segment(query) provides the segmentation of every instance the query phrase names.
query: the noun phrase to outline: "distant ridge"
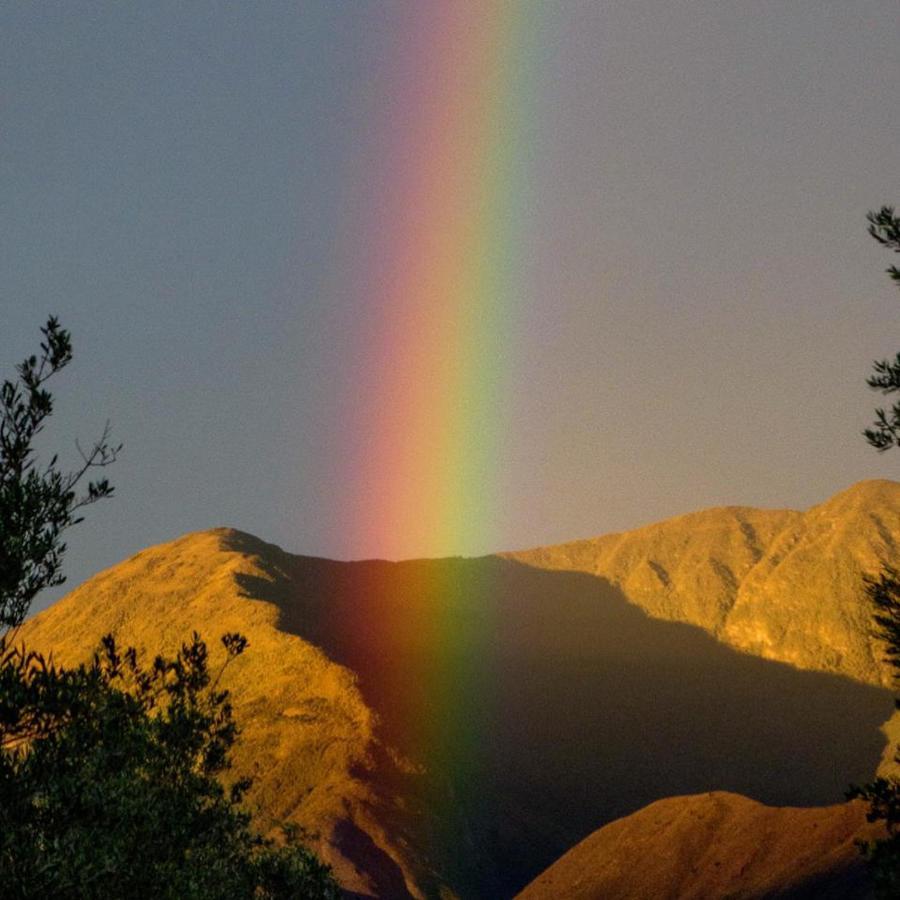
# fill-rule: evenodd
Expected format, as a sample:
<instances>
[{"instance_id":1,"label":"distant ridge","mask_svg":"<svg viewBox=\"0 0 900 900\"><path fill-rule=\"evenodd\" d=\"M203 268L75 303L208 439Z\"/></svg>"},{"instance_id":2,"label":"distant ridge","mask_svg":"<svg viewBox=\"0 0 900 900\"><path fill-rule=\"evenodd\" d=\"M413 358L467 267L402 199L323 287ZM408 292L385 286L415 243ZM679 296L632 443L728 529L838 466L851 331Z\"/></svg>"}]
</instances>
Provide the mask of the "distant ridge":
<instances>
[{"instance_id":1,"label":"distant ridge","mask_svg":"<svg viewBox=\"0 0 900 900\"><path fill-rule=\"evenodd\" d=\"M900 483L886 480L862 481L804 512L733 507L705 509L631 531L502 555L544 569L584 572L605 578L621 589L628 599L655 617L698 625L729 645L761 657L783 661L804 669L840 673L870 684L891 685L891 677L876 641L870 636L871 618L861 588L862 574L877 572L884 563L900 559Z\"/></svg>"}]
</instances>

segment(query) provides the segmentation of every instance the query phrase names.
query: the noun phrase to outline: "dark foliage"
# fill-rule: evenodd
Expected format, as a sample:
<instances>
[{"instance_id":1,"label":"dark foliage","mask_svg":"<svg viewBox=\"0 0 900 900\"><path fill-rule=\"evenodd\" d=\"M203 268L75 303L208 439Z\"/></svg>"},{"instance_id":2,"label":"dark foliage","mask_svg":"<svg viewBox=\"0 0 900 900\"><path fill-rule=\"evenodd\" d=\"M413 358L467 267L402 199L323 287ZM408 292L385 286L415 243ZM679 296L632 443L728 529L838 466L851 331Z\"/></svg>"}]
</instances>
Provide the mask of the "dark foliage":
<instances>
[{"instance_id":1,"label":"dark foliage","mask_svg":"<svg viewBox=\"0 0 900 900\"><path fill-rule=\"evenodd\" d=\"M89 482L80 495L75 490L91 469L103 467L113 462L120 447L109 445L109 425L88 453L82 452L82 465L72 472L60 472L55 455L43 470L36 465L34 442L53 410L53 399L44 384L72 360L71 336L53 316L42 329L41 353L25 359L17 368L18 380L5 380L0 391L0 635L22 623L35 596L43 588L63 583L61 564L66 547L60 538L63 530L80 521L78 511L85 506L112 495L113 489L105 478Z\"/></svg>"},{"instance_id":2,"label":"dark foliage","mask_svg":"<svg viewBox=\"0 0 900 900\"><path fill-rule=\"evenodd\" d=\"M142 665L133 649L120 651L111 635L104 638L91 663L67 669L13 641L38 591L62 583L63 531L80 520L78 510L113 493L107 479L89 481L81 494L75 489L91 469L112 463L119 448L110 446L108 426L74 472L60 472L55 456L44 469L37 466L33 443L54 407L44 383L72 360L70 335L52 317L42 331L41 353L18 366L18 381L5 381L0 392L0 896L7 898L166 898L192 900L227 898L302 898L336 900L340 892L327 867L291 838L278 844L255 833L242 801L251 783L245 778L224 782L237 733L228 692L217 687L224 668L247 648L241 634L224 635L225 662L213 679L206 645L196 633L173 658L157 657L149 667Z\"/></svg>"},{"instance_id":3,"label":"dark foliage","mask_svg":"<svg viewBox=\"0 0 900 900\"><path fill-rule=\"evenodd\" d=\"M881 822L887 831L884 839L866 844L862 848L870 864L870 871L879 896L892 899L900 896L900 782L894 778L880 777L863 786L855 786L848 791L848 798L862 798L871 805L867 816L869 822ZM866 577L864 581L866 594L872 606L875 625L874 633L884 644L886 658L898 673L900 679L900 571L887 565L877 577ZM894 759L900 765L900 747ZM894 704L900 710L900 698Z\"/></svg>"},{"instance_id":4,"label":"dark foliage","mask_svg":"<svg viewBox=\"0 0 900 900\"><path fill-rule=\"evenodd\" d=\"M881 452L895 446L900 447L900 403L896 403L888 410L881 408L877 409L874 427L863 432L869 443ZM900 219L895 214L894 207L886 206L877 212L870 212L867 217L869 224L869 233L881 245L900 254ZM900 391L900 352L894 360L880 360L873 363L874 374L866 380L869 387L886 395ZM892 280L900 287L900 267L891 266L886 270Z\"/></svg>"},{"instance_id":5,"label":"dark foliage","mask_svg":"<svg viewBox=\"0 0 900 900\"><path fill-rule=\"evenodd\" d=\"M149 668L142 668L133 649L120 653L109 636L91 664L69 669L58 668L41 655L8 648L0 661L0 885L4 898L108 898L115 897L202 898L336 898L339 894L327 868L305 849L295 845L278 846L256 834L250 827L250 815L239 806L250 782L240 778L227 787L218 778L228 769L228 754L237 734L228 695L210 676L206 646L196 633L171 660L157 657ZM226 665L247 646L239 635L225 635Z\"/></svg>"},{"instance_id":6,"label":"dark foliage","mask_svg":"<svg viewBox=\"0 0 900 900\"><path fill-rule=\"evenodd\" d=\"M869 803L868 821L882 823L887 833L883 839L862 845L878 895L885 898L900 898L900 779L879 777L867 785L851 787L847 798L862 798ZM873 611L874 635L883 642L885 657L895 671L895 680L900 680L900 571L886 565L878 575L864 578L864 589ZM875 428L863 432L869 443L879 451L900 445L900 402L887 412L883 409L876 410ZM884 206L879 211L868 213L869 233L880 245L900 253L900 220L891 206ZM883 360L874 362L874 375L867 380L868 386L886 395L900 391L900 352L894 361ZM890 278L900 287L900 268L891 265L886 271ZM896 749L895 762L900 764L900 748ZM894 702L900 710L900 699Z\"/></svg>"}]
</instances>

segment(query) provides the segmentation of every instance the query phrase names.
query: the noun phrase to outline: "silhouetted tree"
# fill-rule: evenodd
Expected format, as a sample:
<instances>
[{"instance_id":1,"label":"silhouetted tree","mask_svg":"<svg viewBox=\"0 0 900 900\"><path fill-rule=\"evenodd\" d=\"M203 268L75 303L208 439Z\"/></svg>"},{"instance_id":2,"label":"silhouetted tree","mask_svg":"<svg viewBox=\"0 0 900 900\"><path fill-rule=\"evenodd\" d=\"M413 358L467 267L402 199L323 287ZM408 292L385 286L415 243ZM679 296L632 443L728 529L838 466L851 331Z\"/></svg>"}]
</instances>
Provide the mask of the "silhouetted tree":
<instances>
[{"instance_id":1,"label":"silhouetted tree","mask_svg":"<svg viewBox=\"0 0 900 900\"><path fill-rule=\"evenodd\" d=\"M900 781L895 777L879 777L865 785L852 787L848 792L848 798L862 798L869 803L868 821L882 823L887 834L883 839L866 843L862 849L869 863L870 872L879 897L900 898ZM874 611L875 635L884 642L886 658L897 673L895 679L900 678L900 571L886 565L877 576L864 577L865 591ZM900 763L900 746L895 754L895 762ZM895 707L900 710L900 699L896 699Z\"/></svg>"},{"instance_id":2,"label":"silhouetted tree","mask_svg":"<svg viewBox=\"0 0 900 900\"><path fill-rule=\"evenodd\" d=\"M900 446L900 402L893 404L889 412L882 408L876 409L876 418L873 428L865 430L864 434L870 444L881 452L895 446ZM884 206L877 212L870 212L867 217L870 235L880 244L900 254L900 219L895 214L894 207ZM893 361L884 359L873 363L874 374L866 381L870 387L886 395L900 391L900 352ZM900 267L891 266L886 270L892 280L900 287Z\"/></svg>"},{"instance_id":3,"label":"silhouetted tree","mask_svg":"<svg viewBox=\"0 0 900 900\"><path fill-rule=\"evenodd\" d=\"M34 598L41 590L64 582L61 565L66 546L61 537L63 531L81 520L78 514L80 508L112 495L113 489L106 478L88 482L85 492L79 495L76 490L90 470L104 467L113 462L120 447L109 445L109 424L89 452L82 454L82 465L71 473L59 470L56 455L43 470L37 466L34 443L53 410L53 398L44 384L72 360L71 335L51 316L42 330L41 354L28 357L17 368L18 380L5 380L0 391L0 640L22 623Z\"/></svg>"},{"instance_id":4,"label":"silhouetted tree","mask_svg":"<svg viewBox=\"0 0 900 900\"><path fill-rule=\"evenodd\" d=\"M74 473L60 472L55 456L43 470L37 466L33 443L54 407L44 383L72 359L70 335L51 317L44 329L40 356L32 356L18 367L18 381L4 383L0 392L0 894L4 898L165 898L191 900L243 898L313 898L336 900L340 892L327 867L290 837L280 845L257 834L241 804L251 782L246 778L223 784L237 732L227 691L217 688L223 669L247 647L240 634L224 635L225 664L213 678L206 645L196 633L172 658L157 657L147 668L132 649L120 651L111 635L104 637L91 663L65 668L13 642L35 596L44 587L62 583L63 531L80 520L77 510L113 493L106 479L89 481L81 495L75 490L89 470L112 463L119 448L110 445L108 426Z\"/></svg>"},{"instance_id":5,"label":"silhouetted tree","mask_svg":"<svg viewBox=\"0 0 900 900\"><path fill-rule=\"evenodd\" d=\"M900 779L879 777L868 784L851 788L847 797L865 799L869 804L868 821L881 823L885 827L886 838L865 844L862 849L868 860L875 887L881 897L900 898ZM864 578L864 589L873 610L874 634L884 643L886 659L895 671L895 680L900 680L900 571L886 565L878 575ZM900 403L895 403L889 411L878 408L874 428L865 430L864 434L869 443L879 451L900 445ZM870 212L867 217L870 234L879 244L900 253L900 220L891 206L884 206L877 212ZM883 360L874 362L874 374L866 381L870 387L887 395L900 391L900 352L893 361ZM888 275L900 288L900 268L891 265L887 270ZM900 763L900 746L895 755L895 762ZM900 710L900 698L894 704Z\"/></svg>"}]
</instances>

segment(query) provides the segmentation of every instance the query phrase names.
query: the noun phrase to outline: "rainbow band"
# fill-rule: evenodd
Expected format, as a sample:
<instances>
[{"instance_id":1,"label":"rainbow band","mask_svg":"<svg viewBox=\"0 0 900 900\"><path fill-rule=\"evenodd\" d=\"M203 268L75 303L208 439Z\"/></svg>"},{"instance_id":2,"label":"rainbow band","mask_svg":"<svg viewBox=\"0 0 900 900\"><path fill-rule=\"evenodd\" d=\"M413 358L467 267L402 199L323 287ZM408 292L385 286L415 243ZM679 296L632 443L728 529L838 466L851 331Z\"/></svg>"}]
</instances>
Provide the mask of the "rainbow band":
<instances>
[{"instance_id":1,"label":"rainbow band","mask_svg":"<svg viewBox=\"0 0 900 900\"><path fill-rule=\"evenodd\" d=\"M396 559L423 542L454 551L463 543L489 548L496 511L506 395L512 357L512 327L526 300L522 289L524 213L528 202L528 141L523 138L533 100L528 83L530 44L536 33L537 7L525 2L478 3L413 4L377 110L391 132L379 134L379 162L373 174L383 198L367 235L366 276L358 281L375 322L375 369L363 386L367 411L348 433L362 436L347 483L353 546L390 546ZM428 704L408 703L404 750L421 763L448 753L457 772L464 777L477 743L468 732L461 695L470 697L484 677L481 643L491 631L489 597L470 595L463 579L444 584L424 584L408 608L381 609L380 634L353 635L354 644L364 641L388 654L399 645L424 646L419 672L382 670L381 692L417 681ZM372 585L371 596L385 596L384 585Z\"/></svg>"},{"instance_id":2,"label":"rainbow band","mask_svg":"<svg viewBox=\"0 0 900 900\"><path fill-rule=\"evenodd\" d=\"M414 5L410 32L404 32L384 104L395 132L381 145L383 203L372 230L366 303L378 310L374 376L369 386L368 418L351 432L364 436L354 467L353 498L356 545L371 546L373 533L395 558L408 556L416 535L428 534L428 545L456 549L463 535L475 546L489 546L503 417L503 397L510 372L509 331L523 299L518 286L521 213L526 177L518 142L527 103L516 74L522 71L527 6L517 3L475 5L452 3Z\"/></svg>"}]
</instances>

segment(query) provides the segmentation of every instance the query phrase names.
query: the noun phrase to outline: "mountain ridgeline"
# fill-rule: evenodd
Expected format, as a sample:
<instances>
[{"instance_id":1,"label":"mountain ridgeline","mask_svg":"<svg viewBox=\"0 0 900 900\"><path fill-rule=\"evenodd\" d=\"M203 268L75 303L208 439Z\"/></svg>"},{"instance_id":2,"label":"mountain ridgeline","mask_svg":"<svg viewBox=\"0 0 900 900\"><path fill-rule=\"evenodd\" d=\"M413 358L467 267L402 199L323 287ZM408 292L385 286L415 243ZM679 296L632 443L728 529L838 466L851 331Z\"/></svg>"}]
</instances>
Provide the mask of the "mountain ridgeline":
<instances>
[{"instance_id":1,"label":"mountain ridgeline","mask_svg":"<svg viewBox=\"0 0 900 900\"><path fill-rule=\"evenodd\" d=\"M256 779L251 796L259 822L293 821L355 897L511 897L592 832L663 798L727 790L779 808L839 803L848 782L868 780L878 766L886 742L881 727L892 711L888 672L872 637L859 579L887 562L900 565L900 484L867 481L804 513L728 508L696 513L623 534L477 559L341 562L297 556L230 528L192 534L144 551L90 580L26 625L21 637L66 664L86 658L106 631L149 654L170 651L196 629L212 643L226 630L245 633L251 648L229 668L227 678L241 732L234 771ZM806 866L811 879L843 878L857 815L829 814L844 851L824 852ZM741 805L739 813L774 829L791 817L758 817ZM707 841L725 816L702 816ZM616 897L606 868L603 896ZM761 885L777 870L754 873Z\"/></svg>"},{"instance_id":2,"label":"mountain ridgeline","mask_svg":"<svg viewBox=\"0 0 900 900\"><path fill-rule=\"evenodd\" d=\"M790 663L799 668L840 673L867 683L891 685L891 674L871 633L871 617L860 588L863 574L875 574L885 561L900 560L900 484L885 480L860 483L805 512L728 507L692 513L629 532L504 555L542 569L586 572L606 579L653 617L696 624L724 643L751 654Z\"/></svg>"}]
</instances>

